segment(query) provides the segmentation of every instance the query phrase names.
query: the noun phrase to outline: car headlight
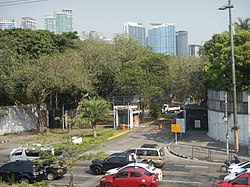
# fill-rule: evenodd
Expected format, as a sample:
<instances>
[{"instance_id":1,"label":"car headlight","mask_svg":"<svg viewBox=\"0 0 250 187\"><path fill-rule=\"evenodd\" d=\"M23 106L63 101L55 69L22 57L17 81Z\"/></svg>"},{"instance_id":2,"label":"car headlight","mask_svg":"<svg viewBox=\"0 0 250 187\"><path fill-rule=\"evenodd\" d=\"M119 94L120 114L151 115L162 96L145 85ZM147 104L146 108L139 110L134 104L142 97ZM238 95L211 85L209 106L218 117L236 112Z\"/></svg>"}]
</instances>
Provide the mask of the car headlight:
<instances>
[{"instance_id":1,"label":"car headlight","mask_svg":"<svg viewBox=\"0 0 250 187\"><path fill-rule=\"evenodd\" d=\"M104 177L100 179L102 180L100 181L103 181L107 179Z\"/></svg>"}]
</instances>

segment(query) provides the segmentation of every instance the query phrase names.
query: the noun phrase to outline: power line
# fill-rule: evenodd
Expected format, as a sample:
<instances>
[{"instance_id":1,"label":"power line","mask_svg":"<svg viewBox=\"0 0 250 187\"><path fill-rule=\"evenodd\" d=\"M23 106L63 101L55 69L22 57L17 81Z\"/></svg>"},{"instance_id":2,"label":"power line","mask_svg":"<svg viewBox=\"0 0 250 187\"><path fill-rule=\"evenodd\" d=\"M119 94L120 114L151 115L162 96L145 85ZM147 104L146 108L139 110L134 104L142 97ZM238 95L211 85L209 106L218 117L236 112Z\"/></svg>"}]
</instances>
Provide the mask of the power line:
<instances>
[{"instance_id":1,"label":"power line","mask_svg":"<svg viewBox=\"0 0 250 187\"><path fill-rule=\"evenodd\" d=\"M0 3L0 7L12 6L17 5L25 4L34 3L46 1L50 1L48 0L30 0L32 1L24 0L14 0L12 1L8 1L2 2Z\"/></svg>"}]
</instances>

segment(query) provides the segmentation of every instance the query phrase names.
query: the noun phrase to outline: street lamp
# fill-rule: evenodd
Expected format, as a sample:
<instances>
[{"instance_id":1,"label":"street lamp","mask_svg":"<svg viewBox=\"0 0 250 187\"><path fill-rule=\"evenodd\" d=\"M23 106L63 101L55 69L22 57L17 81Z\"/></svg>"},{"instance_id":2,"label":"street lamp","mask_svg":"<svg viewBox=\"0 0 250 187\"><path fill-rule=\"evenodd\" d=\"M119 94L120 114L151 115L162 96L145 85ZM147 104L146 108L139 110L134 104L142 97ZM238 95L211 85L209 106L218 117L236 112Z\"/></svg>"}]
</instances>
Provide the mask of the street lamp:
<instances>
[{"instance_id":1,"label":"street lamp","mask_svg":"<svg viewBox=\"0 0 250 187\"><path fill-rule=\"evenodd\" d=\"M229 29L230 39L231 53L231 57L232 75L233 93L233 104L234 128L233 126L234 131L235 149L235 154L238 155L239 148L238 137L238 125L237 108L237 100L236 85L235 68L234 50L233 38L233 34L232 21L231 10L234 6L231 4L231 0L228 0L228 4L223 6L218 9L220 10L224 10L228 9L229 11Z\"/></svg>"}]
</instances>

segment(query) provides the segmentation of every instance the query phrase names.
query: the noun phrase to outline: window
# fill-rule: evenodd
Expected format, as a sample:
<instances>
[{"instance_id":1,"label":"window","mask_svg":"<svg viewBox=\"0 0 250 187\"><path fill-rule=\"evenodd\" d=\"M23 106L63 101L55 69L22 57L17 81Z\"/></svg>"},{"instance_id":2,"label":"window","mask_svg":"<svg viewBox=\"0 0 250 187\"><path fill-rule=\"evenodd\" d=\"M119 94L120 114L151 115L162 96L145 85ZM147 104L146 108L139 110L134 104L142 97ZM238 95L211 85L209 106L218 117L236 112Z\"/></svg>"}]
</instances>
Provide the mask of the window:
<instances>
[{"instance_id":1,"label":"window","mask_svg":"<svg viewBox=\"0 0 250 187\"><path fill-rule=\"evenodd\" d=\"M164 148L161 148L160 151L160 156L165 156L165 153Z\"/></svg>"},{"instance_id":2,"label":"window","mask_svg":"<svg viewBox=\"0 0 250 187\"><path fill-rule=\"evenodd\" d=\"M127 178L128 176L128 172L122 172L120 173L119 173L115 176L118 178Z\"/></svg>"},{"instance_id":3,"label":"window","mask_svg":"<svg viewBox=\"0 0 250 187\"><path fill-rule=\"evenodd\" d=\"M25 153L27 157L38 157L39 156L39 152L35 150L25 150Z\"/></svg>"},{"instance_id":4,"label":"window","mask_svg":"<svg viewBox=\"0 0 250 187\"><path fill-rule=\"evenodd\" d=\"M148 176L151 176L154 175L146 170L144 170L143 173Z\"/></svg>"},{"instance_id":5,"label":"window","mask_svg":"<svg viewBox=\"0 0 250 187\"><path fill-rule=\"evenodd\" d=\"M147 153L148 156L158 156L158 151L154 150L148 150Z\"/></svg>"},{"instance_id":6,"label":"window","mask_svg":"<svg viewBox=\"0 0 250 187\"><path fill-rule=\"evenodd\" d=\"M137 178L143 176L139 173L135 172L131 172L130 175L131 178Z\"/></svg>"},{"instance_id":7,"label":"window","mask_svg":"<svg viewBox=\"0 0 250 187\"><path fill-rule=\"evenodd\" d=\"M22 150L17 150L11 155L15 156L19 156L22 155Z\"/></svg>"},{"instance_id":8,"label":"window","mask_svg":"<svg viewBox=\"0 0 250 187\"><path fill-rule=\"evenodd\" d=\"M137 155L142 156L146 156L147 155L147 151L145 150L137 150Z\"/></svg>"},{"instance_id":9,"label":"window","mask_svg":"<svg viewBox=\"0 0 250 187\"><path fill-rule=\"evenodd\" d=\"M109 162L116 162L117 161L117 157L115 156L112 156L108 157L106 161Z\"/></svg>"},{"instance_id":10,"label":"window","mask_svg":"<svg viewBox=\"0 0 250 187\"><path fill-rule=\"evenodd\" d=\"M118 156L118 162L122 163L126 163L127 161L127 157L125 156Z\"/></svg>"},{"instance_id":11,"label":"window","mask_svg":"<svg viewBox=\"0 0 250 187\"><path fill-rule=\"evenodd\" d=\"M241 178L237 180L234 182L232 183L234 184L238 184L247 185L248 183L248 177L245 177Z\"/></svg>"},{"instance_id":12,"label":"window","mask_svg":"<svg viewBox=\"0 0 250 187\"><path fill-rule=\"evenodd\" d=\"M135 149L130 149L132 150L128 150L127 153L135 153Z\"/></svg>"}]
</instances>

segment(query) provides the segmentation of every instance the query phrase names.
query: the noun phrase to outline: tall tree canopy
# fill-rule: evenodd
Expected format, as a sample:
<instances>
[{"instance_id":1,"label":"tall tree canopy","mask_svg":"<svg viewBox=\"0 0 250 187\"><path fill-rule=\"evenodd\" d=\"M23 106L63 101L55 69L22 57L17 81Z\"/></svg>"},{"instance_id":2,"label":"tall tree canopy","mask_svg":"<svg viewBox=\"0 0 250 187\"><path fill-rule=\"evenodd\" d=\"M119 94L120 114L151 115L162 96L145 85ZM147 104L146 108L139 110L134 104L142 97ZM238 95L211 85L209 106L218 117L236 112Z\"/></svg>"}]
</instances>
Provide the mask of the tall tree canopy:
<instances>
[{"instance_id":1,"label":"tall tree canopy","mask_svg":"<svg viewBox=\"0 0 250 187\"><path fill-rule=\"evenodd\" d=\"M205 81L207 88L217 90L232 90L232 75L230 55L231 52L230 47L230 38L228 33L224 33L218 34L213 35L212 39L206 42L204 46L204 54L206 57L206 61L203 68L206 75L206 81ZM234 36L235 63L236 69L236 79L237 89L242 90L250 90L250 74L249 76L250 68L250 31L242 30L237 32Z\"/></svg>"},{"instance_id":2,"label":"tall tree canopy","mask_svg":"<svg viewBox=\"0 0 250 187\"><path fill-rule=\"evenodd\" d=\"M250 18L243 19L239 18L238 17L236 22L234 22L234 27L235 25L236 32L240 30L250 30Z\"/></svg>"}]
</instances>

